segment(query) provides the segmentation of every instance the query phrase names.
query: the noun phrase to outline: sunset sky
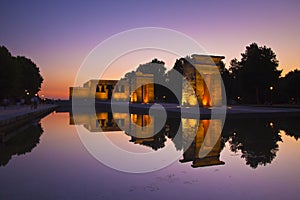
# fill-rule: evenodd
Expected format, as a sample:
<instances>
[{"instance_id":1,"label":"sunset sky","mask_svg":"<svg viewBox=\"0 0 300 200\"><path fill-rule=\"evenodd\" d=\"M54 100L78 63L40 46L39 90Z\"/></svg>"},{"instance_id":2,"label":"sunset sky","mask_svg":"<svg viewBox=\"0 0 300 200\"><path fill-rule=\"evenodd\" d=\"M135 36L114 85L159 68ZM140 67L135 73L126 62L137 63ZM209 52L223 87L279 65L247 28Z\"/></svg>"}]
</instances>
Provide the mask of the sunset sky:
<instances>
[{"instance_id":1,"label":"sunset sky","mask_svg":"<svg viewBox=\"0 0 300 200\"><path fill-rule=\"evenodd\" d=\"M240 53L244 52L246 46L253 42L271 47L276 54L279 61L279 66L286 73L291 70L300 67L299 61L297 59L300 55L300 1L294 0L288 0L244 1L240 0L230 1L217 0L203 1L143 1L139 0L117 1L36 1L9 1L3 0L0 7L0 45L6 46L13 55L22 55L32 59L38 66L44 79L41 93L50 98L68 98L68 87L73 85L77 71L85 58L95 46L111 36L120 32L139 27L160 27L172 29L183 33L191 37L204 47L209 54L225 56L226 67L229 65L229 61L235 57L240 58ZM135 69L138 63L150 61L148 56L144 57L140 54L138 59L134 60L127 59L127 63L121 62ZM165 62L169 65L173 64L173 60ZM163 59L163 55L157 55L156 57ZM117 78L112 76L106 78Z\"/></svg>"}]
</instances>

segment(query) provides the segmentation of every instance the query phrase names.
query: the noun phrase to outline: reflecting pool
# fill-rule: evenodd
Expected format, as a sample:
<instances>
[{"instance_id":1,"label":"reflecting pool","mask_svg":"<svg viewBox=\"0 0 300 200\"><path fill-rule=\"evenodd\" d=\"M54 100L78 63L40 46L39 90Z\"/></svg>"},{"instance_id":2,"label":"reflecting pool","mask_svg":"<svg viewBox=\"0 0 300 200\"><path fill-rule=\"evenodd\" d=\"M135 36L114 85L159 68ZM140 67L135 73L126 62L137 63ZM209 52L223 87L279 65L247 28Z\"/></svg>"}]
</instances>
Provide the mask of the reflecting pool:
<instances>
[{"instance_id":1,"label":"reflecting pool","mask_svg":"<svg viewBox=\"0 0 300 200\"><path fill-rule=\"evenodd\" d=\"M0 199L125 199L193 199L197 198L210 199L220 198L225 199L299 199L300 179L300 161L297 157L300 153L300 118L227 118L221 135L206 141L204 138L208 133L209 126L222 130L222 124L216 120L201 120L175 117L167 119L163 128L155 135L151 137L143 137L133 124L146 127L153 122L147 114L123 114L115 115L105 112L100 112L93 118L83 115L77 120L75 125L73 116L69 112L60 113L55 112L21 129L17 136L5 143L0 145ZM168 166L156 171L138 174L121 172L111 168L101 163L90 154L81 141L75 127L82 129L87 134L103 134L115 145L130 152L140 153L155 152L161 151L169 145L172 151L179 153L180 157ZM211 149L205 156L198 156L201 148ZM131 162L120 158L120 165ZM174 139L176 133L181 135L182 140ZM190 132L197 128L195 135ZM191 143L183 143L191 138Z\"/></svg>"}]
</instances>

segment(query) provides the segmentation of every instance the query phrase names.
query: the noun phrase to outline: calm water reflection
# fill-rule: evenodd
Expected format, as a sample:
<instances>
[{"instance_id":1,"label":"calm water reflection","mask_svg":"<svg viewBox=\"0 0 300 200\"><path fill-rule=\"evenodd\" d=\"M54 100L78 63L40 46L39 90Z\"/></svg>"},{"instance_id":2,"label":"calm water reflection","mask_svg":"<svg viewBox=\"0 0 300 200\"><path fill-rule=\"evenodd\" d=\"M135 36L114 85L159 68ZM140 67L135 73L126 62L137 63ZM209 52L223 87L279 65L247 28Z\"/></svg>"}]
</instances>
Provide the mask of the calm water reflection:
<instances>
[{"instance_id":1,"label":"calm water reflection","mask_svg":"<svg viewBox=\"0 0 300 200\"><path fill-rule=\"evenodd\" d=\"M36 147L40 140L40 137L43 132L43 128L42 130L41 125L39 122L34 122L32 123L27 125L17 130L16 129L14 133L11 133L17 135L10 140L4 143L0 143L0 166L5 166L14 155L20 155L25 154L32 151L32 149Z\"/></svg>"},{"instance_id":2,"label":"calm water reflection","mask_svg":"<svg viewBox=\"0 0 300 200\"><path fill-rule=\"evenodd\" d=\"M183 154L181 159L169 166L161 170L144 174L131 174L119 172L109 168L95 160L85 149L80 141L76 132L72 116L68 113L59 113L51 114L44 118L38 123L33 124L26 128L12 140L0 146L0 176L1 180L0 199L142 199L158 198L162 199L219 198L240 198L249 199L258 198L262 199L271 198L299 199L298 189L300 189L300 162L297 158L300 152L300 143L298 139L300 135L300 129L299 118L241 119L227 119L221 136L213 146L211 152L204 158L199 158L198 153L202 146L212 146L208 143L203 144L203 138L207 132L207 128L213 121L189 119L168 118L166 124L160 132L154 136L149 138L142 137L131 129L130 122L146 127L149 123L149 116L135 114L128 116L121 114L114 116L107 112L97 113L97 118L92 118L82 115L81 121L76 121L80 126L84 126L88 133L98 132L100 127L110 139L119 146L130 151L140 152L157 151L170 143L174 145L174 152L183 149L185 144L173 139L179 127L178 125L181 121L183 125L179 133L184 137L188 137L188 132L195 126L199 130L192 143ZM119 128L129 130L124 133Z\"/></svg>"}]
</instances>

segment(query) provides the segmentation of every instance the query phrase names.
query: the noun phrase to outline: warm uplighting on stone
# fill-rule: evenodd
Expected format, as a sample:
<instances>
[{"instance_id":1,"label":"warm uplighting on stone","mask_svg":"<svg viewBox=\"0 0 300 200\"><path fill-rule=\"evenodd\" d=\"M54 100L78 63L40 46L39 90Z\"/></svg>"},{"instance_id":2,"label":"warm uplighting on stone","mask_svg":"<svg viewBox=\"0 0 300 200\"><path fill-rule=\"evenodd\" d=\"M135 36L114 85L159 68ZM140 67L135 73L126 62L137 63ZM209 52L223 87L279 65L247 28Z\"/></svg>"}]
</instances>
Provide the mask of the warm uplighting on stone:
<instances>
[{"instance_id":1,"label":"warm uplighting on stone","mask_svg":"<svg viewBox=\"0 0 300 200\"><path fill-rule=\"evenodd\" d=\"M225 57L221 56L192 55L192 64L186 65L183 68L182 76L186 81L181 82L184 85L178 85L182 87L181 96L181 106L194 106L199 105L205 107L218 106L222 106L222 96L221 79L219 73L218 67L221 61ZM70 99L74 97L79 99L94 98L101 101L125 101L133 103L144 103L146 104L155 102L155 95L156 93L154 85L154 75L149 73L143 73L140 71L136 71L133 75L117 80L91 80L83 84L83 87L70 87ZM163 95L162 100L172 100Z\"/></svg>"},{"instance_id":2,"label":"warm uplighting on stone","mask_svg":"<svg viewBox=\"0 0 300 200\"><path fill-rule=\"evenodd\" d=\"M131 103L136 102L137 102L137 96L136 92L133 92L131 96L130 101Z\"/></svg>"},{"instance_id":3,"label":"warm uplighting on stone","mask_svg":"<svg viewBox=\"0 0 300 200\"><path fill-rule=\"evenodd\" d=\"M213 106L211 104L210 97L208 96L204 96L202 100L202 106L206 107L209 106Z\"/></svg>"},{"instance_id":4,"label":"warm uplighting on stone","mask_svg":"<svg viewBox=\"0 0 300 200\"><path fill-rule=\"evenodd\" d=\"M182 105L187 106L192 106L196 105L197 100L201 106L205 107L218 106L222 106L222 90L220 86L221 84L221 80L218 76L219 71L216 68L224 58L223 56L216 56L196 55L192 55L193 66L187 66L183 68L183 76L188 80L189 84L183 83L182 96ZM194 87L194 90L190 89Z\"/></svg>"}]
</instances>

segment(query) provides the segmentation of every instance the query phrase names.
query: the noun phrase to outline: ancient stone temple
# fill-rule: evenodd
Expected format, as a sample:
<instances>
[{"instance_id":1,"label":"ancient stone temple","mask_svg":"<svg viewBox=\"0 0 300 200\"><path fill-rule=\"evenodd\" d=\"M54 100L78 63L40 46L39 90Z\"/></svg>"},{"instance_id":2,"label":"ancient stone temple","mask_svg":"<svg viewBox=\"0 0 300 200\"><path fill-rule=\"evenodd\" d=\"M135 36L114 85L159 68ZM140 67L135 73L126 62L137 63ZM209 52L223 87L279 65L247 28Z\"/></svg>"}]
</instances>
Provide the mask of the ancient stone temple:
<instances>
[{"instance_id":1,"label":"ancient stone temple","mask_svg":"<svg viewBox=\"0 0 300 200\"><path fill-rule=\"evenodd\" d=\"M197 103L204 107L217 106L222 106L222 97L221 78L219 72L219 67L222 59L226 58L222 56L192 55L191 64L184 65L183 70L183 75L186 79L190 85L183 83L182 88L182 99L181 101L182 105L192 106L197 104Z\"/></svg>"},{"instance_id":2,"label":"ancient stone temple","mask_svg":"<svg viewBox=\"0 0 300 200\"><path fill-rule=\"evenodd\" d=\"M182 77L188 81L182 81L181 99L179 101L182 106L192 106L199 105L204 107L221 106L223 93L221 85L223 84L219 72L219 68L221 61L225 57L221 56L193 55L189 61L191 63L182 65ZM94 98L99 101L109 101L112 99L115 101L125 101L133 103L153 103L156 101L155 96L156 90L160 88L154 86L154 75L149 73L144 73L137 71L132 76L120 79L121 80L91 80L83 84L83 87L70 87L70 99L75 98L83 99L86 98ZM167 95L163 95L164 98L168 99ZM176 79L176 84L179 84Z\"/></svg>"},{"instance_id":3,"label":"ancient stone temple","mask_svg":"<svg viewBox=\"0 0 300 200\"><path fill-rule=\"evenodd\" d=\"M83 84L83 87L70 87L69 92L69 97L70 99L75 98L81 99L90 98L94 98L99 99L105 101L111 99L113 91L114 86L116 85L118 81L116 80L90 80Z\"/></svg>"},{"instance_id":4,"label":"ancient stone temple","mask_svg":"<svg viewBox=\"0 0 300 200\"><path fill-rule=\"evenodd\" d=\"M129 101L133 103L154 103L154 93L153 74L144 74L138 71L134 76L127 79L115 80L90 80L82 85L84 87L70 87L70 94L69 98L82 98L80 99L89 98L94 98L100 101L108 101L112 99L115 101Z\"/></svg>"},{"instance_id":5,"label":"ancient stone temple","mask_svg":"<svg viewBox=\"0 0 300 200\"><path fill-rule=\"evenodd\" d=\"M144 74L140 72L136 72L134 76L128 80L129 86L128 84L129 89L131 92L130 98L130 102L135 103L153 103L154 101L154 89L153 78L154 78L152 74ZM133 88L138 88L134 90Z\"/></svg>"}]
</instances>

